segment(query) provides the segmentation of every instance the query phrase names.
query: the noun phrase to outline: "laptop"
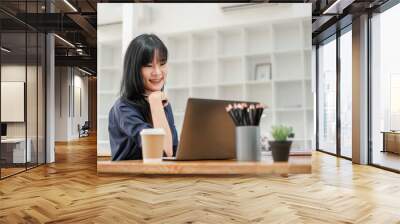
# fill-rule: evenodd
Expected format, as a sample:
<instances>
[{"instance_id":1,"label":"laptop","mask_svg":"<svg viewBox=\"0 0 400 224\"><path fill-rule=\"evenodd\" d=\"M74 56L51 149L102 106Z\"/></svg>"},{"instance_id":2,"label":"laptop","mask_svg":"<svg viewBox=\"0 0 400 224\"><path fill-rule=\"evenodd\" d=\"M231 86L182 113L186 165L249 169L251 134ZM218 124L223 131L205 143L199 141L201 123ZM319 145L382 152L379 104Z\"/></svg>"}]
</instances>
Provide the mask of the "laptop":
<instances>
[{"instance_id":1,"label":"laptop","mask_svg":"<svg viewBox=\"0 0 400 224\"><path fill-rule=\"evenodd\" d=\"M235 126L231 118L226 111L225 108L228 104L242 102L254 104L255 102L219 100L192 98L188 98L187 104L177 152L175 157L164 157L163 160L219 160L234 159L236 158L235 135Z\"/></svg>"}]
</instances>

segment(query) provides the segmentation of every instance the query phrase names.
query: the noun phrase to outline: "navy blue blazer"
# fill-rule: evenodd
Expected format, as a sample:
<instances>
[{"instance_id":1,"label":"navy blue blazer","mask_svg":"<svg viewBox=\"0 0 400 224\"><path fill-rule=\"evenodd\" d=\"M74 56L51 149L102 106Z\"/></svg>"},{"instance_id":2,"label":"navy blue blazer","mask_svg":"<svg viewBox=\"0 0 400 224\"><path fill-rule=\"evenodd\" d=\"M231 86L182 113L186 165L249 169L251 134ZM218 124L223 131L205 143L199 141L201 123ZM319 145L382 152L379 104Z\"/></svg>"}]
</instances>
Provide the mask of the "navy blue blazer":
<instances>
[{"instance_id":1,"label":"navy blue blazer","mask_svg":"<svg viewBox=\"0 0 400 224\"><path fill-rule=\"evenodd\" d=\"M147 128L153 128L152 124L148 123L143 115L137 106L131 104L120 98L114 104L109 113L109 122L108 127L111 150L112 156L112 160L137 160L142 159L142 147L140 133L141 130ZM165 113L170 127L173 140L173 153L176 154L178 143L178 138L171 106L169 102L168 105L164 107Z\"/></svg>"}]
</instances>

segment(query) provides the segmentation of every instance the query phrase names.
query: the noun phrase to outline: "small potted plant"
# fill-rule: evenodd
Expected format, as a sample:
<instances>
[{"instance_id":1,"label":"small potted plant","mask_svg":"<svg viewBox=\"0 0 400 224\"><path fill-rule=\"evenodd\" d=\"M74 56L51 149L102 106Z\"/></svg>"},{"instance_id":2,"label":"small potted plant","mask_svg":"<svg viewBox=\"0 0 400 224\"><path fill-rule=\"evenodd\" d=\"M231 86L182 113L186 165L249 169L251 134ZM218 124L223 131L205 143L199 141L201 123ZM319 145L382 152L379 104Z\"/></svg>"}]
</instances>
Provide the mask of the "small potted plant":
<instances>
[{"instance_id":1,"label":"small potted plant","mask_svg":"<svg viewBox=\"0 0 400 224\"><path fill-rule=\"evenodd\" d=\"M294 135L292 127L288 127L283 125L277 125L272 127L272 136L274 140L275 141L269 141L270 148L272 152L273 160L277 162L287 162L289 157L289 154L292 142L287 140L290 136L293 139Z\"/></svg>"}]
</instances>

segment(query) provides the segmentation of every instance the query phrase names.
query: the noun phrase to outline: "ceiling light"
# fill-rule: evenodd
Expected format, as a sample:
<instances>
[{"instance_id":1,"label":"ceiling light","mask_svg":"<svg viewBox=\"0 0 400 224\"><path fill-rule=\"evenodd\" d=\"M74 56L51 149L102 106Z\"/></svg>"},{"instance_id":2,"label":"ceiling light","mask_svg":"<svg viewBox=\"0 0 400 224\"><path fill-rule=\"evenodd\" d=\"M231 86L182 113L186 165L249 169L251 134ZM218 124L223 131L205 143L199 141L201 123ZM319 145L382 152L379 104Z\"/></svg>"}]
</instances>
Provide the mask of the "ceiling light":
<instances>
[{"instance_id":1,"label":"ceiling light","mask_svg":"<svg viewBox=\"0 0 400 224\"><path fill-rule=\"evenodd\" d=\"M92 74L87 71L82 69L78 67L78 71L79 70L84 73L90 76L92 76Z\"/></svg>"},{"instance_id":2,"label":"ceiling light","mask_svg":"<svg viewBox=\"0 0 400 224\"><path fill-rule=\"evenodd\" d=\"M75 48L75 45L74 45L70 42L60 36L56 34L54 34L57 38L61 40L68 45L74 48Z\"/></svg>"},{"instance_id":3,"label":"ceiling light","mask_svg":"<svg viewBox=\"0 0 400 224\"><path fill-rule=\"evenodd\" d=\"M2 47L1 46L1 51L3 51L7 53L10 53L12 51L6 48Z\"/></svg>"},{"instance_id":4,"label":"ceiling light","mask_svg":"<svg viewBox=\"0 0 400 224\"><path fill-rule=\"evenodd\" d=\"M344 9L346 8L354 2L356 0L337 0L326 9L324 11L322 14L342 14Z\"/></svg>"},{"instance_id":5,"label":"ceiling light","mask_svg":"<svg viewBox=\"0 0 400 224\"><path fill-rule=\"evenodd\" d=\"M73 11L78 12L78 11L68 0L64 0L64 1Z\"/></svg>"}]
</instances>

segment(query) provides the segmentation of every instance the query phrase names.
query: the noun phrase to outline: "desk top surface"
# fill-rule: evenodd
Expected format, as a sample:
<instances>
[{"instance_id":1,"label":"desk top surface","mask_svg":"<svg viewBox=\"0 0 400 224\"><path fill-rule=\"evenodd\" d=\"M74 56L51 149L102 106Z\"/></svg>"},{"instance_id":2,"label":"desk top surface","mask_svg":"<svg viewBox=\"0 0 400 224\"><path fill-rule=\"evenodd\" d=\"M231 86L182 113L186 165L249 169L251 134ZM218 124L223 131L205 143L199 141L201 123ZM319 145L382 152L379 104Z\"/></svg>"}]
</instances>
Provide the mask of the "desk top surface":
<instances>
[{"instance_id":1,"label":"desk top surface","mask_svg":"<svg viewBox=\"0 0 400 224\"><path fill-rule=\"evenodd\" d=\"M384 133L387 134L385 133L390 134L400 134L400 131L381 131L381 133Z\"/></svg>"},{"instance_id":2,"label":"desk top surface","mask_svg":"<svg viewBox=\"0 0 400 224\"><path fill-rule=\"evenodd\" d=\"M6 139L1 139L1 143L17 143L24 142L25 140L25 138L4 138ZM29 138L28 137L27 141L31 140Z\"/></svg>"},{"instance_id":3,"label":"desk top surface","mask_svg":"<svg viewBox=\"0 0 400 224\"><path fill-rule=\"evenodd\" d=\"M291 156L289 162L273 162L271 156L267 156L262 161L256 162L249 161L223 160L184 161L166 161L151 163L145 163L141 160L109 161L97 161L97 169L98 173L119 173L142 174L264 174L275 173L279 174L298 173L311 173L311 156Z\"/></svg>"}]
</instances>

